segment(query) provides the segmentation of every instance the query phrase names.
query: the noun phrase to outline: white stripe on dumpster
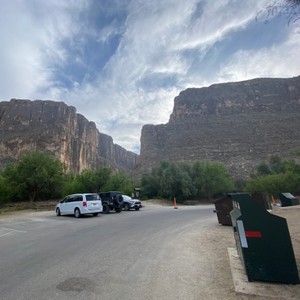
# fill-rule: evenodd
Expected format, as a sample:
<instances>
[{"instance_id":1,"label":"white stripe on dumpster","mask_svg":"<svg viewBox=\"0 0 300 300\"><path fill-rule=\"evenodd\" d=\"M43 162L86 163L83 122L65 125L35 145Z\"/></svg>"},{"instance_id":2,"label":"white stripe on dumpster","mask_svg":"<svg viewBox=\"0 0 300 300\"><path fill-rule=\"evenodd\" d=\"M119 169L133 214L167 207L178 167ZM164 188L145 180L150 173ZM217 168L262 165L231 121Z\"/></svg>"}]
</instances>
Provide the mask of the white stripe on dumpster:
<instances>
[{"instance_id":1,"label":"white stripe on dumpster","mask_svg":"<svg viewBox=\"0 0 300 300\"><path fill-rule=\"evenodd\" d=\"M242 248L248 248L248 245L245 233L243 222L242 220L237 220L236 223L237 223L237 227L241 243Z\"/></svg>"}]
</instances>

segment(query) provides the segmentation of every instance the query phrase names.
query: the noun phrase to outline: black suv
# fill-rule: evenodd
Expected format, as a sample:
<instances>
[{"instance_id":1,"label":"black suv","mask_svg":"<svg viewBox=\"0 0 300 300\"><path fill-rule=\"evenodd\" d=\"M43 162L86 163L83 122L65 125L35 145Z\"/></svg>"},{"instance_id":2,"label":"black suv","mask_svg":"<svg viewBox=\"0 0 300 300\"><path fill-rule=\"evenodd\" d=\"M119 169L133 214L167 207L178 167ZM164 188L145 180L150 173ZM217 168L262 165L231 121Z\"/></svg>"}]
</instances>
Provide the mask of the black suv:
<instances>
[{"instance_id":1,"label":"black suv","mask_svg":"<svg viewBox=\"0 0 300 300\"><path fill-rule=\"evenodd\" d=\"M110 212L110 210L114 210L118 213L120 213L122 211L123 203L123 198L120 192L116 191L111 191L107 192L103 192L99 193L99 195L102 201L103 211L104 214L106 214Z\"/></svg>"}]
</instances>

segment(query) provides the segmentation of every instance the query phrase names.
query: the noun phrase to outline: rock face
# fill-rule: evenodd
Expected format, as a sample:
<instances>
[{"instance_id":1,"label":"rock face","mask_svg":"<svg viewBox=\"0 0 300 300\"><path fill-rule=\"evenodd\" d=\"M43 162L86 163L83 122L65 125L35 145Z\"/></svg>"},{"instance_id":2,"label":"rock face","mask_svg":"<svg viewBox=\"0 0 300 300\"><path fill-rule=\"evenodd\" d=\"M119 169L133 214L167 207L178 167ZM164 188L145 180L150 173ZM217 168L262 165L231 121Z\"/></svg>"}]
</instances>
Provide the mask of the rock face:
<instances>
[{"instance_id":1,"label":"rock face","mask_svg":"<svg viewBox=\"0 0 300 300\"><path fill-rule=\"evenodd\" d=\"M139 175L159 164L161 160L179 161L212 160L221 162L226 166L230 174L237 178L244 179L248 178L258 164L269 159L273 155L277 155L285 159L296 159L295 152L300 150L300 77L285 79L257 79L234 83L216 84L206 88L191 88L181 92L174 100L174 107L168 123L163 125L145 125L142 130L141 141L141 153L139 157L136 171Z\"/></svg>"},{"instance_id":2,"label":"rock face","mask_svg":"<svg viewBox=\"0 0 300 300\"><path fill-rule=\"evenodd\" d=\"M12 99L10 102L0 102L0 169L4 167L7 163L16 161L24 151L37 150L41 150L53 155L67 166L69 170L76 173L86 169L91 169L95 170L104 166L109 166L116 170L121 170L127 172L133 169L136 163L137 155L113 143L113 139L110 136L100 133L93 122L89 122L84 116L76 113L76 109L61 102L34 100L36 101Z\"/></svg>"}]
</instances>

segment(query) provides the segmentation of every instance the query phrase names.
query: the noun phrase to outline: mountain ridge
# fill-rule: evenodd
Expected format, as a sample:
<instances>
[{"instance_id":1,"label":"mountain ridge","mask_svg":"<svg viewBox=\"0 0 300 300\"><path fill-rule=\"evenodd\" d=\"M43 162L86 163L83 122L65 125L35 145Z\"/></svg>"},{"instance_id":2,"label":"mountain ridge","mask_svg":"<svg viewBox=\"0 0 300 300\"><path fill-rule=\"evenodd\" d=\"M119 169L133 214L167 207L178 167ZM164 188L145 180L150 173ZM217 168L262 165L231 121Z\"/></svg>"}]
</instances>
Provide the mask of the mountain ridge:
<instances>
[{"instance_id":1,"label":"mountain ridge","mask_svg":"<svg viewBox=\"0 0 300 300\"><path fill-rule=\"evenodd\" d=\"M214 84L208 87L198 88L190 88L180 92L178 96L174 98L174 106L168 123L157 125L143 125L141 139L141 152L137 162L136 173L140 175L149 171L163 160L192 162L198 160L211 160L218 161L225 165L232 176L242 179L247 179L255 170L258 164L276 154L285 159L298 159L293 153L300 150L300 76L291 78L259 78L245 81Z\"/></svg>"},{"instance_id":2,"label":"mountain ridge","mask_svg":"<svg viewBox=\"0 0 300 300\"><path fill-rule=\"evenodd\" d=\"M103 166L108 166L115 170L130 172L134 167L136 163L137 155L113 143L113 139L108 135L101 133L96 127L95 123L87 120L84 116L76 112L76 108L57 101L44 100L12 99L9 101L4 101L0 102L0 132L1 136L0 145L0 168L3 168L8 163L17 161L21 154L25 151L39 150L44 151L52 155L65 164L68 170L77 173L85 169L97 169Z\"/></svg>"}]
</instances>

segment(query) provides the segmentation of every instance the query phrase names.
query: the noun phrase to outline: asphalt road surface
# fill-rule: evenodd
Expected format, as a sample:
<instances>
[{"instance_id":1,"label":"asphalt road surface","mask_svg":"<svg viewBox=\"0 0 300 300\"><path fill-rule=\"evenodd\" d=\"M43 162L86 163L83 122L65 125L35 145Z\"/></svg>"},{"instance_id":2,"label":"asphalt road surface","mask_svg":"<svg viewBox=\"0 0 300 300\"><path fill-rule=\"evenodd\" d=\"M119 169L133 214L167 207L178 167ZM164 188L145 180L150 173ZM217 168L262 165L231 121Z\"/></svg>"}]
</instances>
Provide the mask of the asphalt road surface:
<instances>
[{"instance_id":1,"label":"asphalt road surface","mask_svg":"<svg viewBox=\"0 0 300 300\"><path fill-rule=\"evenodd\" d=\"M96 217L88 216L77 219L71 216L56 217L54 212L38 212L6 217L0 217L0 300L83 299L87 300L98 299L129 300L140 299L209 299L209 295L203 295L199 289L199 272L205 277L204 270L200 271L195 259L202 254L195 253L195 243L199 243L196 237L200 234L204 237L206 230L212 226L217 226L212 204L201 206L183 206L176 210L172 207L154 206L145 207L139 211L123 212L119 214L113 213Z\"/></svg>"}]
</instances>

